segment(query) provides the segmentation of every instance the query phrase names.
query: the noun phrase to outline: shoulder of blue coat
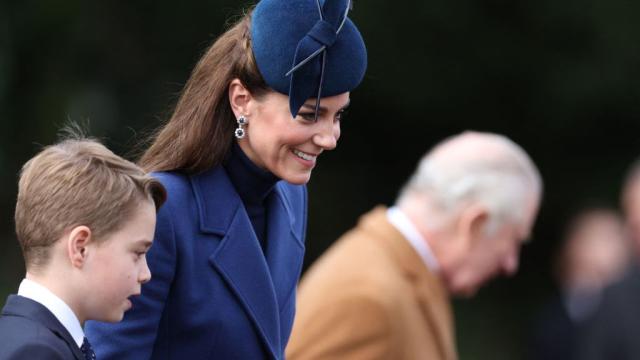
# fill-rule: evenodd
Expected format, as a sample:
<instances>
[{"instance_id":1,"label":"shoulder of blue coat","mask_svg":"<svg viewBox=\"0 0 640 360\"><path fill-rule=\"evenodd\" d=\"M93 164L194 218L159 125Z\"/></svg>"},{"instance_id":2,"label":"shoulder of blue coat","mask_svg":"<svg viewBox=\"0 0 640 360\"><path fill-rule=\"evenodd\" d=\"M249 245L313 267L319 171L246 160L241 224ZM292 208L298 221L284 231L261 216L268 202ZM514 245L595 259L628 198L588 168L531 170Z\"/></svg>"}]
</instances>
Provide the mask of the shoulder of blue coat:
<instances>
[{"instance_id":1,"label":"shoulder of blue coat","mask_svg":"<svg viewBox=\"0 0 640 360\"><path fill-rule=\"evenodd\" d=\"M188 186L188 175L179 172L171 171L162 171L160 172L152 172L151 175L155 178L159 180L168 190L171 188L178 188L184 186Z\"/></svg>"},{"instance_id":2,"label":"shoulder of blue coat","mask_svg":"<svg viewBox=\"0 0 640 360\"><path fill-rule=\"evenodd\" d=\"M165 188L167 193L167 198L166 203L176 203L176 201L180 202L181 198L192 193L190 184L189 175L174 171L163 171L161 172L152 172L151 175L160 181Z\"/></svg>"}]
</instances>

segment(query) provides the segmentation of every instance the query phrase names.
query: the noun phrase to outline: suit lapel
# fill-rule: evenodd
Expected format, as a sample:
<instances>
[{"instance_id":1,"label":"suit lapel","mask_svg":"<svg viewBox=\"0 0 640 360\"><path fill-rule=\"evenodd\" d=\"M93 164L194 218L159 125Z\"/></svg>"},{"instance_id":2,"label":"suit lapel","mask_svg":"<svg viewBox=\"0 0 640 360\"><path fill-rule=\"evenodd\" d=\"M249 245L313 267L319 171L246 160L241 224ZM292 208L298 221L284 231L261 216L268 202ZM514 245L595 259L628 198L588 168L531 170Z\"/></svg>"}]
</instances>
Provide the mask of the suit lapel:
<instances>
[{"instance_id":1,"label":"suit lapel","mask_svg":"<svg viewBox=\"0 0 640 360\"><path fill-rule=\"evenodd\" d=\"M77 360L84 360L84 356L68 331L46 307L39 303L28 298L16 295L10 295L4 308L3 307L2 315L18 316L30 319L41 324L46 327L67 344Z\"/></svg>"},{"instance_id":2,"label":"suit lapel","mask_svg":"<svg viewBox=\"0 0 640 360\"><path fill-rule=\"evenodd\" d=\"M280 346L280 327L278 306L271 276L264 255L244 207L225 171L221 166L211 171L192 177L192 183L200 214L200 227L202 232L222 236L222 240L214 253L209 257L209 261L236 295L241 305L254 325L273 358L278 358Z\"/></svg>"}]
</instances>

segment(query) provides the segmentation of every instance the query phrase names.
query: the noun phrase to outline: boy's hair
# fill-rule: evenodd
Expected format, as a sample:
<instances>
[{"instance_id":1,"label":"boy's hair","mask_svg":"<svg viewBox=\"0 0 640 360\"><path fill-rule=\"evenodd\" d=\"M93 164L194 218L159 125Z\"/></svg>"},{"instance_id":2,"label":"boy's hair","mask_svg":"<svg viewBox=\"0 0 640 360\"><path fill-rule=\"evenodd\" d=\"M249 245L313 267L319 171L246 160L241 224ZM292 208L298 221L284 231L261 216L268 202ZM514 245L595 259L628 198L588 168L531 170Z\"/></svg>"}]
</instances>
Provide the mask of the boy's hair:
<instances>
[{"instance_id":1,"label":"boy's hair","mask_svg":"<svg viewBox=\"0 0 640 360\"><path fill-rule=\"evenodd\" d=\"M72 128L67 130L71 136L65 140L45 148L24 165L20 174L18 194L15 213L16 234L22 250L27 270L37 271L47 265L50 258L50 248L54 243L75 226L85 225L91 229L93 238L98 242L103 241L107 235L120 229L142 201L154 201L157 210L165 201L166 193L162 184L133 163L116 155L96 140L87 138L74 132Z\"/></svg>"}]
</instances>

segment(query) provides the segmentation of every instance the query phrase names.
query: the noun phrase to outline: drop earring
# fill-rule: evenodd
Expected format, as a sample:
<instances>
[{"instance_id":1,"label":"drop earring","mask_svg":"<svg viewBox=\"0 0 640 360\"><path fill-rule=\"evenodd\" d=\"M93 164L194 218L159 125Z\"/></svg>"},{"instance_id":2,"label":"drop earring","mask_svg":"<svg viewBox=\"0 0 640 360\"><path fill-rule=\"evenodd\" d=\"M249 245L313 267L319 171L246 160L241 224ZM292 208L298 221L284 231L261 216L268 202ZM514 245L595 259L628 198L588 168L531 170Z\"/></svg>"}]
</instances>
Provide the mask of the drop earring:
<instances>
[{"instance_id":1,"label":"drop earring","mask_svg":"<svg viewBox=\"0 0 640 360\"><path fill-rule=\"evenodd\" d=\"M247 123L247 118L243 115L241 115L237 120L238 126L235 130L235 136L237 139L241 139L245 137L246 133L244 127Z\"/></svg>"}]
</instances>

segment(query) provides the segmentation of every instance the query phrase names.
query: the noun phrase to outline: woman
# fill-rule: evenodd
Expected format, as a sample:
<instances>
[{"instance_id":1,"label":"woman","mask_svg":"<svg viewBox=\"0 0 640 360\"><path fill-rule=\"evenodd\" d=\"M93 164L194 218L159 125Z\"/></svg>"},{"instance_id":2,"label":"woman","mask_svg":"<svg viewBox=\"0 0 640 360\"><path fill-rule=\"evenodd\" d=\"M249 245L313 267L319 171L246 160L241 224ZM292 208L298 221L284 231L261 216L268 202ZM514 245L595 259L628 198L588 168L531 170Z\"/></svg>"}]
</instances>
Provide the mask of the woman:
<instances>
[{"instance_id":1,"label":"woman","mask_svg":"<svg viewBox=\"0 0 640 360\"><path fill-rule=\"evenodd\" d=\"M362 79L366 66L366 51L360 33L347 17L350 0L326 0L323 4L315 0L262 0L255 9L215 41L196 66L183 91L173 115L160 131L140 161L144 167L155 172L167 189L168 201L159 213L154 244L147 258L152 275L121 324L88 323L86 331L99 359L283 359L295 311L295 290L303 260L307 205L305 185L320 154L335 147L340 134L340 119L349 102L349 93Z\"/></svg>"}]
</instances>

